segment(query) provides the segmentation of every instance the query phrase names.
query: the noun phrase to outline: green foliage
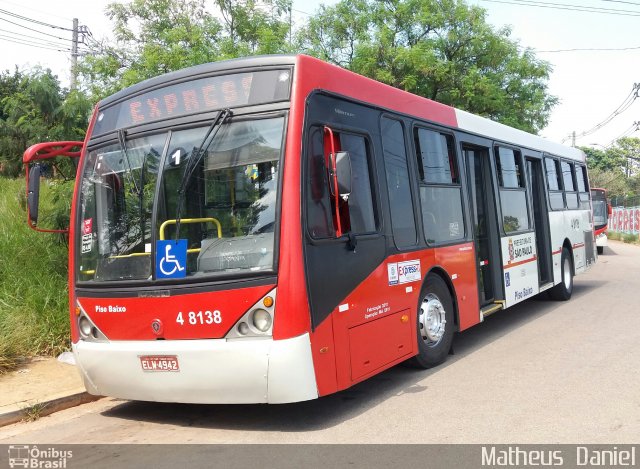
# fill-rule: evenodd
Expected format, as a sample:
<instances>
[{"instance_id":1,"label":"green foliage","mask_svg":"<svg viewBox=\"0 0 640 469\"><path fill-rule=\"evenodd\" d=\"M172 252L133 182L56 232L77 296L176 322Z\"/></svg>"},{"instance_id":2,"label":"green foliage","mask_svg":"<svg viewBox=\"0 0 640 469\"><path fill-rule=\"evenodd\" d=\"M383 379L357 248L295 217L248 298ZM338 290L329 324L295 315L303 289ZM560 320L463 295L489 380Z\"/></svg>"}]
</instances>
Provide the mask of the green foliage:
<instances>
[{"instance_id":1,"label":"green foliage","mask_svg":"<svg viewBox=\"0 0 640 469\"><path fill-rule=\"evenodd\" d=\"M486 22L486 11L480 7L467 5L463 0L344 0L331 7L322 6L296 33L295 44L291 45L291 0L215 0L212 5L201 0L134 0L129 3L111 3L107 9L107 16L112 20L115 40L92 45L93 53L82 59L79 68L84 86L96 100L132 84L163 73L206 62L258 54L304 52L399 88L535 133L546 125L552 107L558 102L548 93L547 82L551 69L548 63L537 59L531 50L520 51L508 28L495 29Z\"/></svg>"},{"instance_id":2,"label":"green foliage","mask_svg":"<svg viewBox=\"0 0 640 469\"><path fill-rule=\"evenodd\" d=\"M44 141L73 140L83 139L86 130L88 114L91 107L90 103L84 95L77 91L69 92L62 88L57 78L47 69L35 68L28 72L21 72L17 69L12 73L6 71L0 75L0 148L0 174L15 176L22 170L22 154L30 145Z\"/></svg>"},{"instance_id":3,"label":"green foliage","mask_svg":"<svg viewBox=\"0 0 640 469\"><path fill-rule=\"evenodd\" d=\"M623 163L625 174L629 177L640 174L640 138L625 137L620 139L611 147L610 152L613 156Z\"/></svg>"},{"instance_id":4,"label":"green foliage","mask_svg":"<svg viewBox=\"0 0 640 469\"><path fill-rule=\"evenodd\" d=\"M609 197L622 197L640 193L640 138L627 137L618 140L612 145L603 149L597 149L590 147L580 147L586 154L591 187L606 188Z\"/></svg>"},{"instance_id":5,"label":"green foliage","mask_svg":"<svg viewBox=\"0 0 640 469\"><path fill-rule=\"evenodd\" d=\"M536 59L531 49L520 52L518 44L509 38L511 31L507 28L495 29L486 22L486 11L480 7L467 5L463 0L384 0L344 0L332 7L321 7L299 34L299 45L303 51L388 84L498 121L511 126L535 133L547 124L551 109L558 101L547 93L547 82L551 68L548 63Z\"/></svg>"},{"instance_id":6,"label":"green foliage","mask_svg":"<svg viewBox=\"0 0 640 469\"><path fill-rule=\"evenodd\" d=\"M0 227L0 372L10 368L23 356L56 354L69 346L67 279L67 249L65 245L57 242L50 236L35 232L27 226L25 210L20 207L20 194L24 193L24 181L0 178ZM51 207L53 192L49 184L43 183L41 194L41 205L46 209Z\"/></svg>"},{"instance_id":7,"label":"green foliage","mask_svg":"<svg viewBox=\"0 0 640 469\"><path fill-rule=\"evenodd\" d=\"M629 191L628 182L622 170L605 170L598 168L589 169L589 175L590 187L597 188L605 188L607 191L607 198L623 196Z\"/></svg>"},{"instance_id":8,"label":"green foliage","mask_svg":"<svg viewBox=\"0 0 640 469\"><path fill-rule=\"evenodd\" d=\"M599 169L605 171L611 171L622 170L625 166L625 159L619 151L614 151L613 148L606 148L603 150L590 147L580 147L585 153L587 157L587 164L589 169Z\"/></svg>"},{"instance_id":9,"label":"green foliage","mask_svg":"<svg viewBox=\"0 0 640 469\"><path fill-rule=\"evenodd\" d=\"M107 7L107 15L114 25L115 41L91 44L94 52L82 59L79 66L83 84L95 101L125 87L164 73L203 63L242 56L288 52L289 16L290 2L283 0L215 0L213 10L206 8L204 0L134 0L128 3L114 2Z\"/></svg>"}]
</instances>

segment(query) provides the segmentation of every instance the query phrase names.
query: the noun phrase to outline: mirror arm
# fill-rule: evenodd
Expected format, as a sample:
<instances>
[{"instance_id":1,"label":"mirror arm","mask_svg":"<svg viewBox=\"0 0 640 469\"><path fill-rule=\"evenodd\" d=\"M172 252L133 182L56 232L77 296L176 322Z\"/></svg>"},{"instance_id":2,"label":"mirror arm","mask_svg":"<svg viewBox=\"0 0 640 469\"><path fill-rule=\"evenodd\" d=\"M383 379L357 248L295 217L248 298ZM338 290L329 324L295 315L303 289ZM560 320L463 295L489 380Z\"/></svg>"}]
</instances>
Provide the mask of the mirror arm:
<instances>
[{"instance_id":1,"label":"mirror arm","mask_svg":"<svg viewBox=\"0 0 640 469\"><path fill-rule=\"evenodd\" d=\"M324 132L329 134L330 144L331 148L329 157L331 166L330 173L330 183L333 187L333 191L335 204L336 226L336 237L341 237L343 233L341 225L339 203L340 197L338 189L336 156L333 131L330 127L326 126L324 128Z\"/></svg>"},{"instance_id":2,"label":"mirror arm","mask_svg":"<svg viewBox=\"0 0 640 469\"><path fill-rule=\"evenodd\" d=\"M26 184L27 218L28 225L31 229L40 232L69 234L69 228L52 230L37 228L37 221L32 221L31 215L28 202L30 189L30 164L58 157L70 157L75 163L81 155L84 142L80 141L61 141L59 142L53 142L39 143L31 146L24 152L22 161L25 168Z\"/></svg>"}]
</instances>

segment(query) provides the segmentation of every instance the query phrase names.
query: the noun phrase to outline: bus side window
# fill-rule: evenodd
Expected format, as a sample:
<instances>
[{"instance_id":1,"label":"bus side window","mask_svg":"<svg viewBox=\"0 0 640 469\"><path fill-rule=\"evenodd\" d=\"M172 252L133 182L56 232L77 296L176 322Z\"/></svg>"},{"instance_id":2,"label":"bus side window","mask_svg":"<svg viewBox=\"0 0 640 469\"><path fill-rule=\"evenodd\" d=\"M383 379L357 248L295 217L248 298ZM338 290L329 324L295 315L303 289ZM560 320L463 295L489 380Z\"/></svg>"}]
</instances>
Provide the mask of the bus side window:
<instances>
[{"instance_id":1,"label":"bus side window","mask_svg":"<svg viewBox=\"0 0 640 469\"><path fill-rule=\"evenodd\" d=\"M309 135L307 198L307 224L310 235L314 238L336 237L338 222L336 218L335 198L331 194L329 173L331 152L349 151L352 169L352 190L347 200L339 198L339 206L340 226L343 234L350 232L355 234L376 232L377 220L373 205L373 193L371 185L371 156L368 143L363 136L344 132L333 131L329 132L320 127L313 127Z\"/></svg>"},{"instance_id":2,"label":"bus side window","mask_svg":"<svg viewBox=\"0 0 640 469\"><path fill-rule=\"evenodd\" d=\"M577 209L579 205L578 200L578 196L575 188L573 170L573 165L563 161L562 160L561 164L563 183L565 194L566 203L567 209Z\"/></svg>"},{"instance_id":3,"label":"bus side window","mask_svg":"<svg viewBox=\"0 0 640 469\"><path fill-rule=\"evenodd\" d=\"M544 160L545 164L545 169L549 193L550 208L553 210L560 210L564 209L564 203L562 189L560 181L560 177L559 164L557 160L553 158L546 157Z\"/></svg>"},{"instance_id":4,"label":"bus side window","mask_svg":"<svg viewBox=\"0 0 640 469\"><path fill-rule=\"evenodd\" d=\"M429 244L446 243L460 240L465 237L465 232L462 203L461 187L456 164L456 157L453 136L422 128L415 128L414 136L420 181L420 201L425 239Z\"/></svg>"},{"instance_id":5,"label":"bus side window","mask_svg":"<svg viewBox=\"0 0 640 469\"><path fill-rule=\"evenodd\" d=\"M309 159L307 189L307 221L308 229L312 237L317 238L326 238L334 236L335 231L333 217L334 212L330 199L330 194L328 185L329 181L324 150L324 130L320 127L314 127L310 133L308 144L308 157Z\"/></svg>"},{"instance_id":6,"label":"bus side window","mask_svg":"<svg viewBox=\"0 0 640 469\"><path fill-rule=\"evenodd\" d=\"M384 116L381 120L381 129L386 177L390 208L390 215L394 242L399 249L415 245L417 241L417 234L413 208L414 204L411 192L411 186L405 142L405 135L403 126L401 122Z\"/></svg>"},{"instance_id":7,"label":"bus side window","mask_svg":"<svg viewBox=\"0 0 640 469\"><path fill-rule=\"evenodd\" d=\"M589 200L589 190L588 181L586 175L585 167L581 165L575 165L576 175L577 187L579 194L579 200L580 208L585 209L590 209Z\"/></svg>"},{"instance_id":8,"label":"bus side window","mask_svg":"<svg viewBox=\"0 0 640 469\"><path fill-rule=\"evenodd\" d=\"M495 151L496 165L498 176L500 198L502 215L502 224L505 233L509 233L526 230L530 228L526 189L524 174L522 157L519 151L504 147L498 146Z\"/></svg>"},{"instance_id":9,"label":"bus side window","mask_svg":"<svg viewBox=\"0 0 640 469\"><path fill-rule=\"evenodd\" d=\"M343 232L362 233L371 233L376 231L377 222L373 206L373 193L371 185L371 177L372 171L369 145L363 136L345 133L339 133L338 137L340 141L340 150L349 152L352 166L352 191L345 206L346 211L341 210L341 217L348 216L348 228L343 227Z\"/></svg>"}]
</instances>

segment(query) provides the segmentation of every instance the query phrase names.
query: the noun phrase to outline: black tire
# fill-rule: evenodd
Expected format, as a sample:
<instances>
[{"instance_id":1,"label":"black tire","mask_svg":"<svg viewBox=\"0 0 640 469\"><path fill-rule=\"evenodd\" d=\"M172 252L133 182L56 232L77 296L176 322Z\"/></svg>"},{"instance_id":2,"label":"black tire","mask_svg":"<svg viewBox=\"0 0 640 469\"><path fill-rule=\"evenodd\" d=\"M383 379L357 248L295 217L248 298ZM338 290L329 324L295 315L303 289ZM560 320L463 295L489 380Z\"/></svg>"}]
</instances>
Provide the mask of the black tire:
<instances>
[{"instance_id":1,"label":"black tire","mask_svg":"<svg viewBox=\"0 0 640 469\"><path fill-rule=\"evenodd\" d=\"M573 274L571 254L567 248L563 248L561 259L561 282L549 290L549 294L552 299L560 301L566 301L571 298L573 287Z\"/></svg>"},{"instance_id":2,"label":"black tire","mask_svg":"<svg viewBox=\"0 0 640 469\"><path fill-rule=\"evenodd\" d=\"M597 253L600 255L602 255L604 251L604 246L597 246Z\"/></svg>"},{"instance_id":3,"label":"black tire","mask_svg":"<svg viewBox=\"0 0 640 469\"><path fill-rule=\"evenodd\" d=\"M420 368L431 368L442 363L446 360L450 350L455 328L453 303L449 289L442 278L437 275L429 274L426 279L421 291L419 302L417 306L417 319L416 328L418 348L418 354L410 360L410 364ZM429 316L434 320L429 323L434 327L428 330L425 325ZM440 338L435 340L439 334ZM440 305L444 311L440 310Z\"/></svg>"}]
</instances>

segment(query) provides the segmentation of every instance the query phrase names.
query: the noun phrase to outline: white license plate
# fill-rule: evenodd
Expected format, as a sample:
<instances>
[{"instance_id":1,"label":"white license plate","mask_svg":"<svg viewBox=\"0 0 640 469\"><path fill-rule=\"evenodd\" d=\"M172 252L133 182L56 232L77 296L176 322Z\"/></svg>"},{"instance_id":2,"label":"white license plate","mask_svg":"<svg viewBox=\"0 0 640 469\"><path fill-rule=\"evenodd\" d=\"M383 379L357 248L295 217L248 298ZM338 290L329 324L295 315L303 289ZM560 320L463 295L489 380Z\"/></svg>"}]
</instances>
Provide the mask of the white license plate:
<instances>
[{"instance_id":1,"label":"white license plate","mask_svg":"<svg viewBox=\"0 0 640 469\"><path fill-rule=\"evenodd\" d=\"M140 356L141 367L143 371L173 372L179 372L179 365L177 356Z\"/></svg>"}]
</instances>

